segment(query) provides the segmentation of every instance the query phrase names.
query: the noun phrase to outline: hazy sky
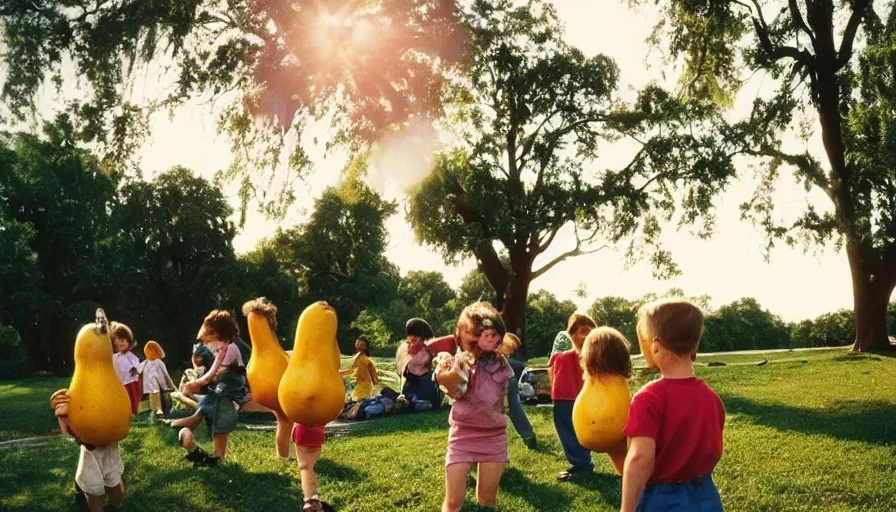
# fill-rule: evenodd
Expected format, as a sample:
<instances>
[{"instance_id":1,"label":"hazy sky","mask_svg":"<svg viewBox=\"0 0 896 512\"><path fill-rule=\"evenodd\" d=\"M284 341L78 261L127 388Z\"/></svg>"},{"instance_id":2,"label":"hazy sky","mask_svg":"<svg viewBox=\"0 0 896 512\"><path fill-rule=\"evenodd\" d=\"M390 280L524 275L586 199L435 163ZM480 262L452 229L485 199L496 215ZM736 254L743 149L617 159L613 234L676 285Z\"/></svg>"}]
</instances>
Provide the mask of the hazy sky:
<instances>
[{"instance_id":1,"label":"hazy sky","mask_svg":"<svg viewBox=\"0 0 896 512\"><path fill-rule=\"evenodd\" d=\"M704 242L684 231L667 230L663 238L684 274L668 281L655 281L645 263L626 270L620 248L567 260L533 283L532 290L544 288L563 298L575 299L584 309L595 297L610 295L637 298L648 292L662 292L673 286L683 288L688 295L709 294L715 307L742 297L753 296L765 307L789 320L808 318L852 304L849 270L845 254L829 248L816 255L803 253L802 249L775 248L768 264L762 258L763 233L739 219L738 205L749 197L756 183L748 176L731 187L720 197L716 235ZM614 57L621 69L624 92L659 78L659 55L649 53L645 40L656 18L650 7L634 13L619 2L589 2L581 0L556 0L559 13L567 28L567 41L590 55L600 52ZM153 137L141 151L142 165L149 177L176 164L183 165L209 177L230 163L229 145L224 137L215 134L215 114L209 107L194 104L177 111L172 121L164 114L153 118ZM448 267L434 250L417 244L400 207L400 213L388 221L390 237L386 256L405 272L412 270L434 270L442 272L451 285L456 286L464 274L474 267L472 261L458 267ZM322 152L316 155L317 172L298 188L299 206L307 208L324 187L338 182L345 155L336 154L324 158ZM788 176L784 177L775 198L778 218L792 219L809 201L829 210L830 206L818 191L808 194ZM270 235L277 227L254 212L234 243L239 253L251 249L260 238ZM743 113L757 93L768 90L769 80L758 74L743 90L734 114ZM371 184L391 199L401 199L400 189L408 177L374 177ZM631 146L607 147L600 161L593 165L614 166L626 162L633 155ZM408 148L395 141L390 158L420 159L419 148ZM536 262L536 268L552 255L572 247L574 238L558 236L550 253ZM574 298L573 291L580 281L586 283L589 296L585 301ZM303 215L297 211L284 222L284 227L301 220ZM821 157L817 134L809 148Z\"/></svg>"}]
</instances>

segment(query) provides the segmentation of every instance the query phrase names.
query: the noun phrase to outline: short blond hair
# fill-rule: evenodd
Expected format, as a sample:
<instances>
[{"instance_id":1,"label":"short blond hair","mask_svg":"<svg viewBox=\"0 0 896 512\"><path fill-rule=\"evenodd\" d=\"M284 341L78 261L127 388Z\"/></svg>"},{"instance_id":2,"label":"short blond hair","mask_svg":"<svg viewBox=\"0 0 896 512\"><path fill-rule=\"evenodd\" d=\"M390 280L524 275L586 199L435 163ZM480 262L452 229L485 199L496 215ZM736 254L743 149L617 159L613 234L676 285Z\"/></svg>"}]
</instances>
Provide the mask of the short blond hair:
<instances>
[{"instance_id":1,"label":"short blond hair","mask_svg":"<svg viewBox=\"0 0 896 512\"><path fill-rule=\"evenodd\" d=\"M678 299L662 299L643 305L639 311L638 332L639 336L645 336L649 340L655 339L665 347L674 353L681 355L692 353L697 350L704 330L704 316L701 310L690 302Z\"/></svg>"},{"instance_id":2,"label":"short blond hair","mask_svg":"<svg viewBox=\"0 0 896 512\"><path fill-rule=\"evenodd\" d=\"M581 366L585 373L591 376L595 376L599 374L617 374L629 379L632 374L632 365L630 355L630 344L623 334L614 328L603 326L591 331L585 339L581 354Z\"/></svg>"}]
</instances>

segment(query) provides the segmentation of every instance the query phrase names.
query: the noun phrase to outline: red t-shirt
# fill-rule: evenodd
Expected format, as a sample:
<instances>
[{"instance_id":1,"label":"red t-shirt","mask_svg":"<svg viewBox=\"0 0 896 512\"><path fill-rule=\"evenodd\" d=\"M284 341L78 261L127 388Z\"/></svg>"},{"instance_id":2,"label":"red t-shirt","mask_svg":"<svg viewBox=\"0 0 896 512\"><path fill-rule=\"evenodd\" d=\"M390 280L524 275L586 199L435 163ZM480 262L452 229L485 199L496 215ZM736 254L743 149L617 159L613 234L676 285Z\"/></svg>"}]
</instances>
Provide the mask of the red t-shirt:
<instances>
[{"instance_id":1,"label":"red t-shirt","mask_svg":"<svg viewBox=\"0 0 896 512\"><path fill-rule=\"evenodd\" d=\"M656 456L654 470L646 484L684 482L710 474L720 459L723 451L722 433L725 419L725 410L720 398L701 379L694 378L672 379L663 378L645 385L633 398L627 422L623 432L626 437L648 437L656 440Z\"/></svg>"},{"instance_id":2,"label":"red t-shirt","mask_svg":"<svg viewBox=\"0 0 896 512\"><path fill-rule=\"evenodd\" d=\"M549 360L550 371L551 399L555 401L575 401L584 384L583 373L580 363L579 355L574 348L567 351L554 353Z\"/></svg>"}]
</instances>

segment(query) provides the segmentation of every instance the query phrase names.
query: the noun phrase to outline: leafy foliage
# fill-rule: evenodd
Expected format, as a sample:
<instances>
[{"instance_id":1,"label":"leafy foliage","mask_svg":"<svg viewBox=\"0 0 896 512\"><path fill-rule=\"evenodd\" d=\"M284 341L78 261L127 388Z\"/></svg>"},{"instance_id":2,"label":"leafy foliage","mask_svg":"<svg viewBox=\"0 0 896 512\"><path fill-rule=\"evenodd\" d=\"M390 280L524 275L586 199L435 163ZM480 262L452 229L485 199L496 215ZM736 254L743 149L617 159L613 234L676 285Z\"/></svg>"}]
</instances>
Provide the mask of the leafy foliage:
<instances>
[{"instance_id":1,"label":"leafy foliage","mask_svg":"<svg viewBox=\"0 0 896 512\"><path fill-rule=\"evenodd\" d=\"M450 0L386 0L360 2L283 0L238 2L211 0L158 1L73 0L64 2L36 1L7 1L0 7L5 75L2 97L13 116L23 119L37 111L36 98L41 85L64 85L65 62L73 64L83 96L65 109L79 120L78 139L100 145L112 165L123 161L135 151L148 131L147 119L150 112L179 105L192 98L212 98L229 104L220 118L220 129L230 134L236 160L224 176L240 180L243 198L258 197L267 212L275 215L294 199L289 175L276 190L270 182L285 167L293 176L311 166L302 137L304 127L313 120L328 119L337 131L332 143L354 146L377 137L388 127L401 124L413 117L437 112L441 75L462 63L467 39ZM162 75L163 95L138 104L128 94L137 71L147 69Z\"/></svg>"},{"instance_id":2,"label":"leafy foliage","mask_svg":"<svg viewBox=\"0 0 896 512\"><path fill-rule=\"evenodd\" d=\"M474 43L469 75L454 80L448 90L450 123L460 143L438 157L434 173L413 190L407 215L419 240L440 250L448 262L474 257L497 294L495 301L512 330L522 326L522 314L530 282L566 259L627 240L629 257L634 260L646 255L654 264L659 276L676 273L670 254L658 245L659 227L680 206L682 225L702 219L701 231L706 235L711 227L711 199L733 173L726 144L706 129L714 119L714 107L699 101L683 101L656 86L649 86L629 105L615 95L620 73L615 63L603 54L589 57L566 43L555 10L548 2L534 1L522 6L508 0L475 1L464 15ZM585 168L597 155L602 144L623 138L639 142L639 149L629 164L618 170ZM551 245L562 228L575 233L575 246L539 268L532 268L533 260Z\"/></svg>"},{"instance_id":3,"label":"leafy foliage","mask_svg":"<svg viewBox=\"0 0 896 512\"><path fill-rule=\"evenodd\" d=\"M769 97L755 99L750 116L721 128L727 140L742 147L739 151L765 164L759 174L761 183L752 199L742 206L744 217L753 219L769 233L768 249L780 238L792 245L802 242L805 247L830 242L845 247L853 276L856 323L856 350L889 348L885 311L896 282L896 199L893 193L896 176L893 152L896 142L893 120L896 116L896 73L891 62L896 49L893 4L869 1L795 0L766 3L718 0L707 3L675 0L662 4L663 14L652 39L655 45L668 48L670 58L685 60L688 91L700 98L722 90L729 96L739 85L741 63L750 71L763 71L776 80L774 93ZM778 219L772 198L782 165L794 170L794 176L809 190L817 187L832 201L826 209L810 204L794 222ZM806 117L813 116L819 123L827 161L823 163L806 150L799 153L788 152L782 142L782 134L792 129L807 139L812 131L807 125Z\"/></svg>"}]
</instances>

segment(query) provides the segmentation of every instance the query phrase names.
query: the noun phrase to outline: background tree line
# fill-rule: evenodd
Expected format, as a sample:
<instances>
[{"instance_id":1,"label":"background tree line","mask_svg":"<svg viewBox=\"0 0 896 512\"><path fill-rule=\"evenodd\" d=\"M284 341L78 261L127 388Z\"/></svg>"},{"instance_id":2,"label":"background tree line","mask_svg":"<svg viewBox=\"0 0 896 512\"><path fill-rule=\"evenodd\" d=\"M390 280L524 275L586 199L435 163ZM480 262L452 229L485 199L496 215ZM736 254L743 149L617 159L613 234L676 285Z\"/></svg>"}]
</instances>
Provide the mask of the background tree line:
<instances>
[{"instance_id":1,"label":"background tree line","mask_svg":"<svg viewBox=\"0 0 896 512\"><path fill-rule=\"evenodd\" d=\"M169 365L186 366L200 321L211 308L225 308L237 312L244 301L264 294L280 307L279 335L284 347L291 348L297 316L312 301L325 299L336 307L340 317L339 343L344 353L351 353L355 336L367 334L379 354L390 355L403 337L404 322L415 315L429 320L438 334L450 334L462 306L477 300L494 300L495 291L483 273L474 269L454 290L439 272L411 271L404 275L383 256L387 241L385 221L396 212L396 204L383 199L361 182L352 180L324 191L304 224L277 233L246 254L236 255L232 244L237 231L231 219L233 212L219 188L184 168L174 168L148 181L129 179L105 171L99 160L73 142L71 125L64 116L46 126L43 135L9 134L0 143L0 279L4 292L0 296L0 377L12 377L40 369L62 374L71 370L74 333L102 305L111 317L132 326L141 344L152 338L162 343L169 355ZM708 312L703 351L713 351L847 345L854 337L853 314L844 310L789 325L754 301L747 297L713 310L707 297L691 297ZM577 306L542 289L528 294L525 311L529 356L547 355L554 337ZM600 297L586 310L600 324L613 325L635 341L635 316L639 306L657 296L651 294L636 300L614 297ZM664 295L684 296L683 290L672 289ZM896 323L896 311L890 307L890 324Z\"/></svg>"}]
</instances>

